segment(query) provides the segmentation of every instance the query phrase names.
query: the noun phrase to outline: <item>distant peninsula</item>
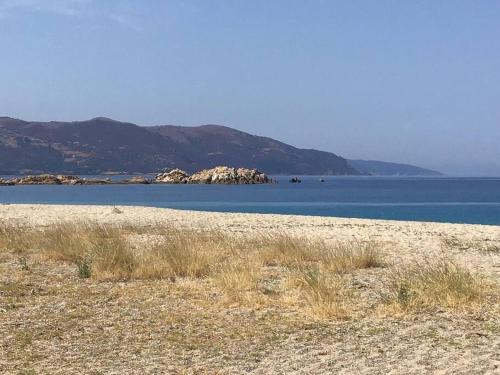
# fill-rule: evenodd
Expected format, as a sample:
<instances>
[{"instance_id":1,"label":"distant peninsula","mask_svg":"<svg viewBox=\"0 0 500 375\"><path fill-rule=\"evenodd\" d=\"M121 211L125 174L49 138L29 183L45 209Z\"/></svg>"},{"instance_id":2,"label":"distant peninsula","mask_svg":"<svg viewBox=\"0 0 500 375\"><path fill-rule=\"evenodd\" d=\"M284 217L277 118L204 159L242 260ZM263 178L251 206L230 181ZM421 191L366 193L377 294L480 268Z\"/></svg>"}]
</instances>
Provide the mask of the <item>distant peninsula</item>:
<instances>
[{"instance_id":1,"label":"distant peninsula","mask_svg":"<svg viewBox=\"0 0 500 375\"><path fill-rule=\"evenodd\" d=\"M381 176L442 176L443 174L437 171L423 168L408 164L395 163L370 160L348 160L348 163L357 170L363 174Z\"/></svg>"},{"instance_id":2,"label":"distant peninsula","mask_svg":"<svg viewBox=\"0 0 500 375\"><path fill-rule=\"evenodd\" d=\"M221 125L206 125L193 127L168 125L152 126L142 126L101 117L85 121L67 122L41 122L25 121L8 117L0 117L0 174L38 174L47 173L88 175L99 174L114 174L152 173L179 168L189 173L222 165L236 165L264 171L270 175L365 175L369 174L394 175L435 175L440 173L417 167L393 163L373 162L369 165L358 160L348 160L333 153L311 149L301 149L270 138L250 134Z\"/></svg>"}]
</instances>

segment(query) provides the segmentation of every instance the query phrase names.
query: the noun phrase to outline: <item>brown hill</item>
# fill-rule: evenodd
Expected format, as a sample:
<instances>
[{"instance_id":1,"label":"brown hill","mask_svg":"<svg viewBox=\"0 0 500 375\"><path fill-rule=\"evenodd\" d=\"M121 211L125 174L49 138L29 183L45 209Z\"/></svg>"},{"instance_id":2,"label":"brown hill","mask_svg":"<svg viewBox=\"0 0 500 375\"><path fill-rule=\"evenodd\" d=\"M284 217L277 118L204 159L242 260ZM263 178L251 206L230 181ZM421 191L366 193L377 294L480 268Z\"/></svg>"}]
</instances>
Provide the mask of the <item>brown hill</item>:
<instances>
[{"instance_id":1,"label":"brown hill","mask_svg":"<svg viewBox=\"0 0 500 375\"><path fill-rule=\"evenodd\" d=\"M314 150L300 149L272 139L253 135L224 126L212 125L194 127L168 126L143 127L100 117L91 120L78 122L30 122L0 116L0 173L44 172L63 173L96 174L106 172L142 173L177 167L191 172L220 165L244 166L250 168L256 168L270 174L329 174L333 175L360 174L346 160L332 153Z\"/></svg>"}]
</instances>

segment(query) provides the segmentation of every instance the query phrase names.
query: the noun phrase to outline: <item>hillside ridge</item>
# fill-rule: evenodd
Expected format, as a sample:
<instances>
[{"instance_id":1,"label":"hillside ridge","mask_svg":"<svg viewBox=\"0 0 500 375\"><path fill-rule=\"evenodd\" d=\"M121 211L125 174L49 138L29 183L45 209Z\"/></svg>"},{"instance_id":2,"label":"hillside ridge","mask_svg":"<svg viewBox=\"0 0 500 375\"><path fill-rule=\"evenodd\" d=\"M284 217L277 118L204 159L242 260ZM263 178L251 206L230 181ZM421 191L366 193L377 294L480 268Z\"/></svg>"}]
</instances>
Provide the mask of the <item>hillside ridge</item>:
<instances>
[{"instance_id":1,"label":"hillside ridge","mask_svg":"<svg viewBox=\"0 0 500 375\"><path fill-rule=\"evenodd\" d=\"M104 117L96 117L90 120L69 122L57 121L44 122L28 121L7 117L0 117L0 174L51 173L96 174L113 172L118 173L148 173L174 168L180 168L190 172L222 165L235 165L259 169L269 174L354 175L366 174L344 158L333 153L311 149L302 149L271 138L251 134L227 126L212 124L197 126L158 125L154 126L141 126L128 122L123 122Z\"/></svg>"}]
</instances>

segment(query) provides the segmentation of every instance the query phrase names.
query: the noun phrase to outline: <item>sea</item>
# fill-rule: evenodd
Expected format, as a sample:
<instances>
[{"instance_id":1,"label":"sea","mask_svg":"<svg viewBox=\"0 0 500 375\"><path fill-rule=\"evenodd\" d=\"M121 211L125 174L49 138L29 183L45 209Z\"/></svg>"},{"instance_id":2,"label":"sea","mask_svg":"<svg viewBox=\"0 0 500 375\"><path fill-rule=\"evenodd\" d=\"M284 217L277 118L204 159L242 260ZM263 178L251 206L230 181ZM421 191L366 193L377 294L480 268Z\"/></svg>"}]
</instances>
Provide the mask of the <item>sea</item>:
<instances>
[{"instance_id":1,"label":"sea","mask_svg":"<svg viewBox=\"0 0 500 375\"><path fill-rule=\"evenodd\" d=\"M290 183L291 176L272 176L277 183L260 185L167 185L163 184L141 185L111 185L65 186L44 185L32 186L0 186L0 204L28 203L51 204L123 205L133 205L207 211L307 215L398 220L500 225L500 178L409 177L337 176L298 176L302 183ZM124 179L128 176L117 176L111 178Z\"/></svg>"}]
</instances>

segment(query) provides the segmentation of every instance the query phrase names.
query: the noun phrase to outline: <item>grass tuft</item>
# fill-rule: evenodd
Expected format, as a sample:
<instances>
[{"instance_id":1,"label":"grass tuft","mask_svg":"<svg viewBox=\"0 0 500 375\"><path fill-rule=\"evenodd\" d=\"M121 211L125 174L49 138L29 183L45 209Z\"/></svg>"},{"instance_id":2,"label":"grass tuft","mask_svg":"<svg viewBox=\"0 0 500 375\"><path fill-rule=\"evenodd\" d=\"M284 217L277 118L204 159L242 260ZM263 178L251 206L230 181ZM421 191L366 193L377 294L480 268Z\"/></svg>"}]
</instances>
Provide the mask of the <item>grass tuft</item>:
<instances>
[{"instance_id":1,"label":"grass tuft","mask_svg":"<svg viewBox=\"0 0 500 375\"><path fill-rule=\"evenodd\" d=\"M104 226L89 224L59 224L44 231L40 241L42 248L49 259L71 262L77 265L78 275L83 278L92 277L99 280L126 280L130 278L135 267L136 260L124 233L118 227Z\"/></svg>"},{"instance_id":2,"label":"grass tuft","mask_svg":"<svg viewBox=\"0 0 500 375\"><path fill-rule=\"evenodd\" d=\"M31 228L22 226L15 226L7 224L1 223L0 226L0 251L11 251L15 253L21 254L26 252L32 248L36 244L33 240L32 232L34 232Z\"/></svg>"},{"instance_id":3,"label":"grass tuft","mask_svg":"<svg viewBox=\"0 0 500 375\"><path fill-rule=\"evenodd\" d=\"M245 262L235 262L227 261L221 265L214 277L215 284L225 293L229 300L236 302L255 302L258 297L256 295L258 287L259 276L257 267L249 261Z\"/></svg>"},{"instance_id":4,"label":"grass tuft","mask_svg":"<svg viewBox=\"0 0 500 375\"><path fill-rule=\"evenodd\" d=\"M28 260L27 258L23 256L24 257L20 257L18 260L21 270L25 271L29 271L30 270L30 266L28 264Z\"/></svg>"},{"instance_id":5,"label":"grass tuft","mask_svg":"<svg viewBox=\"0 0 500 375\"><path fill-rule=\"evenodd\" d=\"M353 301L353 294L346 286L341 276L325 272L316 267L309 267L298 270L298 274L295 276L294 283L300 287L304 294L304 297L313 314L319 317L329 318L344 319L349 318Z\"/></svg>"},{"instance_id":6,"label":"grass tuft","mask_svg":"<svg viewBox=\"0 0 500 375\"><path fill-rule=\"evenodd\" d=\"M130 246L123 236L113 236L97 238L92 240L89 254L84 257L91 259L92 275L95 278L101 280L126 280L130 279L137 265L137 258Z\"/></svg>"},{"instance_id":7,"label":"grass tuft","mask_svg":"<svg viewBox=\"0 0 500 375\"><path fill-rule=\"evenodd\" d=\"M91 259L88 257L84 257L84 258L76 262L78 272L78 276L81 278L90 278L91 274Z\"/></svg>"},{"instance_id":8,"label":"grass tuft","mask_svg":"<svg viewBox=\"0 0 500 375\"><path fill-rule=\"evenodd\" d=\"M302 267L307 264L319 263L330 271L338 273L342 273L360 269L379 267L385 266L381 256L379 244L373 241L361 242L362 241L343 242L339 242L329 245L320 240L314 240L282 234L262 236L256 247L260 248L259 257L263 265L278 265L288 267Z\"/></svg>"},{"instance_id":9,"label":"grass tuft","mask_svg":"<svg viewBox=\"0 0 500 375\"><path fill-rule=\"evenodd\" d=\"M216 231L202 232L198 232L188 229L179 229L167 227L157 231L164 238L151 249L143 252L139 257L139 265L134 272L134 276L138 278L188 277L201 278L209 275L210 273L219 262L226 249L225 242L227 240Z\"/></svg>"},{"instance_id":10,"label":"grass tuft","mask_svg":"<svg viewBox=\"0 0 500 375\"><path fill-rule=\"evenodd\" d=\"M456 309L463 308L482 302L485 297L486 284L482 278L449 259L441 259L422 262L396 270L391 274L389 288L390 292L386 302L397 310L402 311L428 309L439 307Z\"/></svg>"},{"instance_id":11,"label":"grass tuft","mask_svg":"<svg viewBox=\"0 0 500 375\"><path fill-rule=\"evenodd\" d=\"M255 246L259 249L258 256L263 264L272 266L277 265L289 267L318 260L318 256L325 247L323 241L312 240L305 238L292 236L282 233L272 233L274 234L261 235L256 241Z\"/></svg>"},{"instance_id":12,"label":"grass tuft","mask_svg":"<svg viewBox=\"0 0 500 375\"><path fill-rule=\"evenodd\" d=\"M325 250L321 255L321 262L326 269L336 273L343 273L359 269L363 269L383 267L385 265L380 252L378 243L372 241L366 242L352 241L354 242L339 242L332 247Z\"/></svg>"}]
</instances>

